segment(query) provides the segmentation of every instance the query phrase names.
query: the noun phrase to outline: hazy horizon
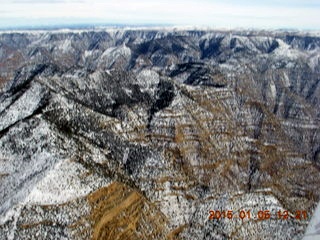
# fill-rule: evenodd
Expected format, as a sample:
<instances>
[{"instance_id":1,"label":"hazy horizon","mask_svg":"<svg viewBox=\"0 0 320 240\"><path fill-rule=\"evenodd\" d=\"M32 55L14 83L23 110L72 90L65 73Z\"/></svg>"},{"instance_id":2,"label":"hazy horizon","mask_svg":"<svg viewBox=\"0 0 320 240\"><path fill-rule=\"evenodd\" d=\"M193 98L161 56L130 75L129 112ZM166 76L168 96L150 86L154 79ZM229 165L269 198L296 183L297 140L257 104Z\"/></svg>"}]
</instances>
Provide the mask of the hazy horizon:
<instances>
[{"instance_id":1,"label":"hazy horizon","mask_svg":"<svg viewBox=\"0 0 320 240\"><path fill-rule=\"evenodd\" d=\"M250 0L242 0L238 1L234 0L217 1L201 0L197 1L185 0L167 0L149 1L145 0L135 1L123 0L113 1L93 0L95 1L83 0L3 0L1 5L0 16L0 28L5 29L47 27L60 25L62 26L83 25L152 25L199 26L222 28L245 28L268 29L292 29L319 30L320 22L320 2L313 0L285 0L281 1L277 0L269 0L262 2L258 2Z\"/></svg>"}]
</instances>

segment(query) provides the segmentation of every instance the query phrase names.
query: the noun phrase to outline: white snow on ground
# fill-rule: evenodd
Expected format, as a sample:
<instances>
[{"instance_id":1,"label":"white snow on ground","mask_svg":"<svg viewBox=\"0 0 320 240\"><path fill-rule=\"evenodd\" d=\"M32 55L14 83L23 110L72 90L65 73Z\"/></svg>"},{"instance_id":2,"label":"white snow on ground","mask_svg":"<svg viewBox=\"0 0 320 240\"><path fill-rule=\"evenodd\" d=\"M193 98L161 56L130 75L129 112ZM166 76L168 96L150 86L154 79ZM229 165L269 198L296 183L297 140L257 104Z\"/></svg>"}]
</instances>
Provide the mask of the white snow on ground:
<instances>
[{"instance_id":1,"label":"white snow on ground","mask_svg":"<svg viewBox=\"0 0 320 240\"><path fill-rule=\"evenodd\" d=\"M154 71L150 70L142 70L137 77L137 81L140 86L142 91L148 91L152 94L154 94L154 92L158 84L159 84L160 78L158 73Z\"/></svg>"},{"instance_id":2,"label":"white snow on ground","mask_svg":"<svg viewBox=\"0 0 320 240\"><path fill-rule=\"evenodd\" d=\"M124 44L122 46L116 47L112 47L105 50L104 52L101 56L99 62L101 64L103 64L109 68L118 60L122 58L122 60L127 61L130 59L131 55L131 49Z\"/></svg>"},{"instance_id":3,"label":"white snow on ground","mask_svg":"<svg viewBox=\"0 0 320 240\"><path fill-rule=\"evenodd\" d=\"M85 50L84 53L84 58L86 58L92 55L93 51Z\"/></svg>"},{"instance_id":4,"label":"white snow on ground","mask_svg":"<svg viewBox=\"0 0 320 240\"><path fill-rule=\"evenodd\" d=\"M99 181L96 176L90 175L91 173L87 170L81 165L75 162L71 159L65 159L60 162L51 170L47 174L42 180L37 183L25 200L24 203L29 204L57 204L64 203L73 199L84 196L90 193L93 189L97 189L99 186L103 186L108 184L108 180L103 180Z\"/></svg>"},{"instance_id":5,"label":"white snow on ground","mask_svg":"<svg viewBox=\"0 0 320 240\"><path fill-rule=\"evenodd\" d=\"M314 214L307 228L306 233L303 239L304 240L319 240L320 238L320 202L315 210Z\"/></svg>"},{"instance_id":6,"label":"white snow on ground","mask_svg":"<svg viewBox=\"0 0 320 240\"><path fill-rule=\"evenodd\" d=\"M271 81L270 86L271 94L274 100L276 97L276 87L273 81L272 83Z\"/></svg>"},{"instance_id":7,"label":"white snow on ground","mask_svg":"<svg viewBox=\"0 0 320 240\"><path fill-rule=\"evenodd\" d=\"M279 45L280 46L273 51L274 55L281 58L285 56L286 58L293 59L297 59L302 53L299 51L295 49L292 49L290 45L286 44L283 40L279 39L277 39L277 41Z\"/></svg>"},{"instance_id":8,"label":"white snow on ground","mask_svg":"<svg viewBox=\"0 0 320 240\"><path fill-rule=\"evenodd\" d=\"M71 40L69 39L67 39L64 41L59 45L58 46L59 49L62 50L63 53L66 53L72 49Z\"/></svg>"},{"instance_id":9,"label":"white snow on ground","mask_svg":"<svg viewBox=\"0 0 320 240\"><path fill-rule=\"evenodd\" d=\"M20 120L25 118L32 114L38 107L43 95L41 85L37 84L35 84L31 86L30 90L29 90L25 93L14 103L8 108L2 116L0 116L0 130L2 130L15 123Z\"/></svg>"},{"instance_id":10,"label":"white snow on ground","mask_svg":"<svg viewBox=\"0 0 320 240\"><path fill-rule=\"evenodd\" d=\"M18 205L14 207L9 209L6 213L5 215L1 215L0 221L0 225L2 225L6 223L7 221L11 220L16 221L20 215L21 210L22 206L23 205ZM8 239L10 239L11 238L9 236ZM14 230L10 231L13 232L14 232ZM11 237L12 240L14 238L12 237Z\"/></svg>"},{"instance_id":11,"label":"white snow on ground","mask_svg":"<svg viewBox=\"0 0 320 240\"><path fill-rule=\"evenodd\" d=\"M17 227L17 222L19 217L21 213L22 205L18 205L13 208L10 209L6 214L6 215L1 217L0 220L0 224L4 224L6 221L11 220L13 221L12 226L10 230L7 234L7 240L14 240L15 238L15 234Z\"/></svg>"},{"instance_id":12,"label":"white snow on ground","mask_svg":"<svg viewBox=\"0 0 320 240\"><path fill-rule=\"evenodd\" d=\"M32 129L27 136L21 138L17 137L23 133L25 128L28 123L22 122L8 131L8 135L1 138L0 145L2 145L1 157L2 157L6 160L1 163L0 172L2 172L9 175L5 178L0 186L1 193L0 202L0 213L6 213L13 206L18 204L26 198L36 182L44 175L46 170L51 168L51 167L59 157L59 152L52 149L51 144L58 140L52 132L45 121L38 122L38 127ZM10 145L10 141L12 141L16 148L20 152L12 152ZM33 154L28 161L21 161L31 153ZM42 148L45 144L48 148L46 149ZM41 140L42 144L38 144ZM15 140L11 140L13 137Z\"/></svg>"},{"instance_id":13,"label":"white snow on ground","mask_svg":"<svg viewBox=\"0 0 320 240\"><path fill-rule=\"evenodd\" d=\"M288 76L287 73L284 73L284 75L283 82L285 87L290 87L290 81Z\"/></svg>"},{"instance_id":14,"label":"white snow on ground","mask_svg":"<svg viewBox=\"0 0 320 240\"><path fill-rule=\"evenodd\" d=\"M282 121L282 124L286 126L299 128L310 129L317 129L319 126L317 124L313 124L305 123L306 124L300 123L295 123L291 121Z\"/></svg>"},{"instance_id":15,"label":"white snow on ground","mask_svg":"<svg viewBox=\"0 0 320 240\"><path fill-rule=\"evenodd\" d=\"M314 50L314 54L308 59L308 65L313 69L311 70L315 70L316 67L319 66L320 58L320 53L319 55L320 49L316 48L318 49Z\"/></svg>"}]
</instances>

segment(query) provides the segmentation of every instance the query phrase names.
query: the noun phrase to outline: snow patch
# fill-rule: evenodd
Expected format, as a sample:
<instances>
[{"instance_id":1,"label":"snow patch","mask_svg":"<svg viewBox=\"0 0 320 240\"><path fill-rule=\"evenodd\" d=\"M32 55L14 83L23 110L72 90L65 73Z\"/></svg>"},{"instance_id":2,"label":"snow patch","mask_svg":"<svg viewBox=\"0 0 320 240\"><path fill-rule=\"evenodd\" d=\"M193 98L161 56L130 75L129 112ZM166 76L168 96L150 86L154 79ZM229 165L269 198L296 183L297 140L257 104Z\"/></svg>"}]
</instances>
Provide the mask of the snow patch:
<instances>
[{"instance_id":1,"label":"snow patch","mask_svg":"<svg viewBox=\"0 0 320 240\"><path fill-rule=\"evenodd\" d=\"M64 53L66 53L72 49L72 47L71 40L69 39L67 39L64 41L63 42L61 45L60 44L58 48Z\"/></svg>"},{"instance_id":2,"label":"snow patch","mask_svg":"<svg viewBox=\"0 0 320 240\"><path fill-rule=\"evenodd\" d=\"M105 50L101 56L100 60L100 64L103 64L109 68L118 60L121 59L125 60L126 62L130 59L131 55L131 49L124 44L122 46L116 47L112 47Z\"/></svg>"},{"instance_id":3,"label":"snow patch","mask_svg":"<svg viewBox=\"0 0 320 240\"><path fill-rule=\"evenodd\" d=\"M272 83L271 81L270 85L270 89L272 98L275 99L276 97L276 87L273 81Z\"/></svg>"},{"instance_id":4,"label":"snow patch","mask_svg":"<svg viewBox=\"0 0 320 240\"><path fill-rule=\"evenodd\" d=\"M314 212L314 214L307 228L306 233L303 239L304 240L319 240L320 238L320 202Z\"/></svg>"},{"instance_id":5,"label":"snow patch","mask_svg":"<svg viewBox=\"0 0 320 240\"><path fill-rule=\"evenodd\" d=\"M88 195L93 189L96 189L100 181L96 181L95 176L90 176L90 172L81 165L77 163L72 161L72 159L66 159L56 164L54 168L48 172L46 176L40 181L36 185L25 200L24 204L59 204L67 202L76 198ZM107 185L107 182L103 183Z\"/></svg>"},{"instance_id":6,"label":"snow patch","mask_svg":"<svg viewBox=\"0 0 320 240\"><path fill-rule=\"evenodd\" d=\"M281 58L285 57L286 58L293 59L293 60L298 58L302 54L299 50L295 49L293 49L290 45L286 44L283 40L279 39L277 39L277 41L279 45L279 47L275 49L273 53L276 57Z\"/></svg>"},{"instance_id":7,"label":"snow patch","mask_svg":"<svg viewBox=\"0 0 320 240\"><path fill-rule=\"evenodd\" d=\"M142 91L148 91L152 94L154 94L156 88L159 83L160 79L159 75L157 72L150 70L144 70L140 72L137 77L137 82L141 88Z\"/></svg>"},{"instance_id":8,"label":"snow patch","mask_svg":"<svg viewBox=\"0 0 320 240\"><path fill-rule=\"evenodd\" d=\"M33 84L27 92L25 93L13 104L0 116L0 131L19 121L20 120L25 118L29 116L38 108L41 101L44 95L44 92L42 87L38 84Z\"/></svg>"},{"instance_id":9,"label":"snow patch","mask_svg":"<svg viewBox=\"0 0 320 240\"><path fill-rule=\"evenodd\" d=\"M287 73L284 73L283 83L285 87L290 87L290 81L288 76Z\"/></svg>"}]
</instances>

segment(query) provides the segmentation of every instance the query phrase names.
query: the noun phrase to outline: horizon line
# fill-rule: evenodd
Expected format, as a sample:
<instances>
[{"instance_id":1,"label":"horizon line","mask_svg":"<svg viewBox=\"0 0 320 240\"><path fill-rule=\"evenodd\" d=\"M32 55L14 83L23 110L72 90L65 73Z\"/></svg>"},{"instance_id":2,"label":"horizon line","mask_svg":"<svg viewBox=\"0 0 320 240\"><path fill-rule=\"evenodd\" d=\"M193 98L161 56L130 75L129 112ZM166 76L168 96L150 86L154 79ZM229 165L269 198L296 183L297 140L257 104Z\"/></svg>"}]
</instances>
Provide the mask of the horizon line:
<instances>
[{"instance_id":1,"label":"horizon line","mask_svg":"<svg viewBox=\"0 0 320 240\"><path fill-rule=\"evenodd\" d=\"M265 28L259 27L230 27L203 25L181 25L166 23L147 23L143 24L109 23L60 23L56 24L52 23L52 24L27 25L2 27L0 25L0 31L2 32L39 31L51 31L68 30L72 31L81 30L98 30L127 29L125 28L136 30L143 29L148 30L148 29L152 30L153 29L157 30L162 29L166 30L170 29L193 30L210 30L233 31L240 31L238 30L246 31L262 31L295 32L315 32L320 31L320 28L318 29L286 27L278 27L280 28L270 27Z\"/></svg>"}]
</instances>

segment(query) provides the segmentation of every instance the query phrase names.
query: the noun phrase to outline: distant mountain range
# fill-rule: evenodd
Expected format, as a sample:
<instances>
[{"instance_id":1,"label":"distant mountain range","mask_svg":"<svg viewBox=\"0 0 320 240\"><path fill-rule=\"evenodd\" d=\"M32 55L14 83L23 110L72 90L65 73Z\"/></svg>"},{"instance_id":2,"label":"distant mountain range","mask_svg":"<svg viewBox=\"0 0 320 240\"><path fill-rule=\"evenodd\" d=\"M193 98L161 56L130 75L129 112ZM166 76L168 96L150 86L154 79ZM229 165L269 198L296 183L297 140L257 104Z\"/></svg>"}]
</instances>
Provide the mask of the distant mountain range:
<instances>
[{"instance_id":1,"label":"distant mountain range","mask_svg":"<svg viewBox=\"0 0 320 240\"><path fill-rule=\"evenodd\" d=\"M24 31L31 30L44 30L48 31L66 29L72 30L76 30L80 29L89 31L96 30L96 31L102 28L106 29L115 28L121 29L126 28L147 28L168 27L172 27L172 24L132 24L110 23L76 23L72 24L66 23L65 24L45 23L32 24L26 23L24 26L23 24L16 26L0 26L0 31L17 31L26 30Z\"/></svg>"}]
</instances>

